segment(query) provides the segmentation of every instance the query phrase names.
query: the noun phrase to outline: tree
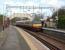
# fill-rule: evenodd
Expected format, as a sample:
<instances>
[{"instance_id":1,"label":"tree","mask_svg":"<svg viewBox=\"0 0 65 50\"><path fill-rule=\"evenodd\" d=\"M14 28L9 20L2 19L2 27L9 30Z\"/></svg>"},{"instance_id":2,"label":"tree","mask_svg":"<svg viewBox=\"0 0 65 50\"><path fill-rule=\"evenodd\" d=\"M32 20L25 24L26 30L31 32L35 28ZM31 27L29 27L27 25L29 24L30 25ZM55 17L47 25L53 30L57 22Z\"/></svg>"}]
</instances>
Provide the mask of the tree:
<instances>
[{"instance_id":1,"label":"tree","mask_svg":"<svg viewBox=\"0 0 65 50\"><path fill-rule=\"evenodd\" d=\"M35 14L34 17L33 22L37 23L42 21L39 20L42 19L43 19L43 15L41 14Z\"/></svg>"},{"instance_id":2,"label":"tree","mask_svg":"<svg viewBox=\"0 0 65 50\"><path fill-rule=\"evenodd\" d=\"M55 22L55 16L57 16L57 12L58 12L58 22L57 27L60 28L65 29L65 9L62 8L60 9L59 10L53 13L52 17L54 20Z\"/></svg>"},{"instance_id":3,"label":"tree","mask_svg":"<svg viewBox=\"0 0 65 50\"><path fill-rule=\"evenodd\" d=\"M58 24L58 28L60 28L65 29L65 15L60 15L62 16L59 16Z\"/></svg>"},{"instance_id":4,"label":"tree","mask_svg":"<svg viewBox=\"0 0 65 50\"><path fill-rule=\"evenodd\" d=\"M15 17L11 19L11 23L14 24L15 24L16 21L20 21L22 19L18 17Z\"/></svg>"},{"instance_id":5,"label":"tree","mask_svg":"<svg viewBox=\"0 0 65 50\"><path fill-rule=\"evenodd\" d=\"M3 23L3 16L5 15L1 15L0 13L0 27Z\"/></svg>"}]
</instances>

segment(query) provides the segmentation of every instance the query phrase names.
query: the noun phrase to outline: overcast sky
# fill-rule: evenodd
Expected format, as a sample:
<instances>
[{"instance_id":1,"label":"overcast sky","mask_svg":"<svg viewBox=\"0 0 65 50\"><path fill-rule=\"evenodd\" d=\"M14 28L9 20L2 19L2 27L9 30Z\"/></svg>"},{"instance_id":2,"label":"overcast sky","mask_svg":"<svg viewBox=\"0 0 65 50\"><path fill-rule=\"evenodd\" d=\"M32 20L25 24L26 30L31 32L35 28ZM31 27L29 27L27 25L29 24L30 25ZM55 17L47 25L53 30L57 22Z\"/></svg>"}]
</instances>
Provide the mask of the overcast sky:
<instances>
[{"instance_id":1,"label":"overcast sky","mask_svg":"<svg viewBox=\"0 0 65 50\"><path fill-rule=\"evenodd\" d=\"M6 8L5 7L6 4L11 5L17 5L30 6L34 6L32 5L37 6L39 6L48 7L46 6L50 7L59 8L63 6L65 6L65 0L0 0L0 12L1 14L5 12L6 11L2 11ZM48 10L43 10L44 12L44 14L49 15L53 14L47 9ZM13 9L13 12L19 12L20 10L15 11L17 10L15 9ZM31 10L30 12L32 12ZM11 9L10 8L10 10L11 10ZM37 11L38 11L38 10L37 9Z\"/></svg>"}]
</instances>

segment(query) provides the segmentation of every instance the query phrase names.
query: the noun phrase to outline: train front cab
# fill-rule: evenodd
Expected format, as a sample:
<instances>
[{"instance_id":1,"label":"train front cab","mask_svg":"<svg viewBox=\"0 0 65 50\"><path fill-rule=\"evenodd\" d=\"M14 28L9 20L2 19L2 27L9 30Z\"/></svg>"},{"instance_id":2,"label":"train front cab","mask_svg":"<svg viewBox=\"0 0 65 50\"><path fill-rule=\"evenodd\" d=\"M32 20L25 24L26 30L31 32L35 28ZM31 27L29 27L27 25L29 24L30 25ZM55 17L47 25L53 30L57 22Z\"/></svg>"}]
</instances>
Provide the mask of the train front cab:
<instances>
[{"instance_id":1,"label":"train front cab","mask_svg":"<svg viewBox=\"0 0 65 50\"><path fill-rule=\"evenodd\" d=\"M32 24L32 28L36 31L41 31L42 25L43 24Z\"/></svg>"}]
</instances>

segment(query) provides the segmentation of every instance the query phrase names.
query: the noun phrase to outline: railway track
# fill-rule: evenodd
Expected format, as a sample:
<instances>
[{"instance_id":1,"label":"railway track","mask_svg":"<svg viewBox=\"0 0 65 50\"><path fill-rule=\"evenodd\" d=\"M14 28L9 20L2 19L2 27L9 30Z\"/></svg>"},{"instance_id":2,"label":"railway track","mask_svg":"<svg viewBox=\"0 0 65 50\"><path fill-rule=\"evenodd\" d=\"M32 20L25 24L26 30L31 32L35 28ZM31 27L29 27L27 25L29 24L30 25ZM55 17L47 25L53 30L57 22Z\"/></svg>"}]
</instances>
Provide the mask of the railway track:
<instances>
[{"instance_id":1,"label":"railway track","mask_svg":"<svg viewBox=\"0 0 65 50\"><path fill-rule=\"evenodd\" d=\"M39 34L36 34L36 32L34 32L24 29L24 30L32 35L44 44L49 48L51 49L49 50L62 50L58 48L49 43L42 38L41 38Z\"/></svg>"},{"instance_id":2,"label":"railway track","mask_svg":"<svg viewBox=\"0 0 65 50\"><path fill-rule=\"evenodd\" d=\"M55 39L54 39L48 35L44 34L40 32L37 32L26 29L24 29L25 31L32 35L36 38L41 42L44 44L49 48L51 49L49 50L65 50L65 44Z\"/></svg>"}]
</instances>

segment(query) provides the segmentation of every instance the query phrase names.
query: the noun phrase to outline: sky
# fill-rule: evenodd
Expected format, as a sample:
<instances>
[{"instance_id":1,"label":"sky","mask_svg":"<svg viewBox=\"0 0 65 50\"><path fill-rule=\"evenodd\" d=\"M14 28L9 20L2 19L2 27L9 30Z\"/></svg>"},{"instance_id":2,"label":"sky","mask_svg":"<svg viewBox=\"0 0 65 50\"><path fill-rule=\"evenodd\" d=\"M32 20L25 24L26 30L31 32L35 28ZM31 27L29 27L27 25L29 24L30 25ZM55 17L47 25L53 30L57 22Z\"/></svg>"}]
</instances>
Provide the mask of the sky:
<instances>
[{"instance_id":1,"label":"sky","mask_svg":"<svg viewBox=\"0 0 65 50\"><path fill-rule=\"evenodd\" d=\"M4 14L6 11L6 5L13 6L21 5L24 6L34 6L32 5L36 6L47 7L59 8L63 6L65 6L65 0L0 0L0 14ZM45 15L50 16L52 14L52 10L47 9L43 9L42 11ZM10 14L12 12L20 12L20 10L15 8L13 9L10 8L9 10L11 11L7 14ZM40 11L41 10L37 9L36 8L35 13L40 13ZM32 11L33 10L27 11L26 9L26 11L31 13ZM21 11L22 11L22 10L21 9Z\"/></svg>"}]
</instances>

